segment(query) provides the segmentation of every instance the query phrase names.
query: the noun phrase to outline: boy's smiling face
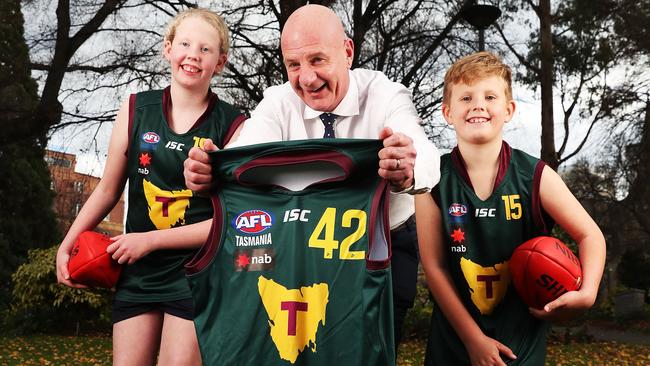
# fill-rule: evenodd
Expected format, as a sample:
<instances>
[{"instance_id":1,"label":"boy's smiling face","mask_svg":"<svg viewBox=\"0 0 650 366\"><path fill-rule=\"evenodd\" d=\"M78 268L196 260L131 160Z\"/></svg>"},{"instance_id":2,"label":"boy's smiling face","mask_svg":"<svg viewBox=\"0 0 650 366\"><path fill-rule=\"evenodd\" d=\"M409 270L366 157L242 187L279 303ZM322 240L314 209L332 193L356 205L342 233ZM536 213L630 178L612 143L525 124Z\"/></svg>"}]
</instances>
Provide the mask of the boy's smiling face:
<instances>
[{"instance_id":1,"label":"boy's smiling face","mask_svg":"<svg viewBox=\"0 0 650 366\"><path fill-rule=\"evenodd\" d=\"M458 143L482 144L494 142L497 138L500 142L503 125L511 119L515 110L515 102L507 97L506 92L507 84L503 78L496 76L490 76L476 81L470 85L461 82L451 86L451 93L448 102L443 104L442 113L448 124L452 125L456 131Z\"/></svg>"}]
</instances>

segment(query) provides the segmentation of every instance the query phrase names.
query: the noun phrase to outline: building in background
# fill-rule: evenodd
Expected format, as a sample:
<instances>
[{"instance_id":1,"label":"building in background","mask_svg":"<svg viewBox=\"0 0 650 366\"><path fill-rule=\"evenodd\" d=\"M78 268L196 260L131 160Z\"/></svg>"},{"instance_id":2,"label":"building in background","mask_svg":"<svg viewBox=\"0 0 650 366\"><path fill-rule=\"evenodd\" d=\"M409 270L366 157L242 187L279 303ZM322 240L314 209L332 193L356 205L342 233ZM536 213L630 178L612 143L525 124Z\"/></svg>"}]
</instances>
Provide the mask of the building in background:
<instances>
[{"instance_id":1,"label":"building in background","mask_svg":"<svg viewBox=\"0 0 650 366\"><path fill-rule=\"evenodd\" d=\"M45 159L49 168L52 180L52 189L56 195L53 202L53 209L58 220L61 232L65 234L77 216L84 204L99 182L100 178L85 174L75 172L76 160L76 155L48 150L46 151ZM119 201L108 215L100 222L95 231L104 233L110 236L118 235L123 233L124 211L124 196L122 195Z\"/></svg>"}]
</instances>

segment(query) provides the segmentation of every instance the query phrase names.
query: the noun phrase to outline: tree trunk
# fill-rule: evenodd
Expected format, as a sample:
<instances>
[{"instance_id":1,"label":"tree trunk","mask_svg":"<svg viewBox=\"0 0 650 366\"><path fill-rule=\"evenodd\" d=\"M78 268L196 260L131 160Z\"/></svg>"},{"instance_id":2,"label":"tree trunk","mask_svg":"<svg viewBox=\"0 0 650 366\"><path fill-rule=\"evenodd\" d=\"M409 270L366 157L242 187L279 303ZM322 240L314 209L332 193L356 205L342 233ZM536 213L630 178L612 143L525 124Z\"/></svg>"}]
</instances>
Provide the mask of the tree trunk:
<instances>
[{"instance_id":1,"label":"tree trunk","mask_svg":"<svg viewBox=\"0 0 650 366\"><path fill-rule=\"evenodd\" d=\"M630 187L629 195L620 203L630 211L638 223L640 228L646 235L650 235L650 183L650 164L648 163L650 158L650 101L646 101L645 117L642 123L641 131L642 135L640 142L636 147L636 153L634 157L634 162L635 178Z\"/></svg>"},{"instance_id":2,"label":"tree trunk","mask_svg":"<svg viewBox=\"0 0 650 366\"><path fill-rule=\"evenodd\" d=\"M50 128L57 125L60 121L63 108L58 98L63 80L72 57L82 44L98 31L101 25L107 17L118 10L126 0L105 0L94 16L78 30L74 36L70 35L71 22L70 15L70 0L59 0L56 8L57 28L54 55L50 65L36 114L38 126L45 132Z\"/></svg>"},{"instance_id":3,"label":"tree trunk","mask_svg":"<svg viewBox=\"0 0 650 366\"><path fill-rule=\"evenodd\" d=\"M541 145L541 159L545 161L550 167L556 170L559 165L559 161L555 147L554 134L553 103L553 77L554 69L553 54L552 35L551 31L552 21L550 0L540 0L539 4L540 36L541 53L540 76L541 102L541 122L542 126Z\"/></svg>"}]
</instances>

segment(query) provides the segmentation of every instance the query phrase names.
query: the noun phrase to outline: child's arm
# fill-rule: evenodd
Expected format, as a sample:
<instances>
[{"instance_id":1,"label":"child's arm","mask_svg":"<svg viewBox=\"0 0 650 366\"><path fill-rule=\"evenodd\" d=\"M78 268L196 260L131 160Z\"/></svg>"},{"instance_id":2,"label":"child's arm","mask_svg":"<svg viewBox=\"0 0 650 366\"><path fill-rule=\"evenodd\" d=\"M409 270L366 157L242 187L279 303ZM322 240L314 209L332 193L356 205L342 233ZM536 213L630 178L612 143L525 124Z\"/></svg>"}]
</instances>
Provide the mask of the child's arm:
<instances>
[{"instance_id":1,"label":"child's arm","mask_svg":"<svg viewBox=\"0 0 650 366\"><path fill-rule=\"evenodd\" d=\"M421 260L426 276L429 287L439 307L464 344L466 348L473 365L505 365L500 356L502 354L511 359L517 358L509 348L497 341L485 335L465 308L451 279L445 263L445 252L441 233L442 223L439 209L430 194L420 194L415 196L416 220L418 240Z\"/></svg>"},{"instance_id":2,"label":"child's arm","mask_svg":"<svg viewBox=\"0 0 650 366\"><path fill-rule=\"evenodd\" d=\"M71 287L86 287L70 280L68 270L68 262L74 241L81 232L95 228L99 223L110 211L119 199L123 191L126 180L126 172L127 160L126 153L128 145L128 99L123 103L117 114L110 141L107 160L102 178L84 205L59 247L56 258L57 278L58 282Z\"/></svg>"},{"instance_id":3,"label":"child's arm","mask_svg":"<svg viewBox=\"0 0 650 366\"><path fill-rule=\"evenodd\" d=\"M198 223L168 229L145 232L124 234L111 238L114 242L107 247L107 252L112 254L112 258L116 260L121 264L132 264L142 257L155 250L168 249L193 249L198 248L207 241L208 236L212 222L212 218Z\"/></svg>"},{"instance_id":4,"label":"child's arm","mask_svg":"<svg viewBox=\"0 0 650 366\"><path fill-rule=\"evenodd\" d=\"M540 186L540 199L543 208L578 244L583 277L581 288L577 291L571 291L564 294L557 299L545 305L544 310L530 309L533 315L548 320L558 320L572 318L578 313L591 307L595 301L604 267L606 253L604 236L597 225L573 195L557 173L549 167L545 167L542 174Z\"/></svg>"}]
</instances>

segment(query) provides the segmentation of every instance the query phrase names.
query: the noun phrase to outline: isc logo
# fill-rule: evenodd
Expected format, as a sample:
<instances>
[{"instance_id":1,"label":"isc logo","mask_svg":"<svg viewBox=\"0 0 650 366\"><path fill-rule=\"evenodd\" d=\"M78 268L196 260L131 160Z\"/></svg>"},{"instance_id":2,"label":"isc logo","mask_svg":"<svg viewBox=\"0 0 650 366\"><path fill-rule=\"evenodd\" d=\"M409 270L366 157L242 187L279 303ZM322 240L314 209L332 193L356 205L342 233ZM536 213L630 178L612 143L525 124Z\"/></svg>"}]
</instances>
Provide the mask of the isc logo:
<instances>
[{"instance_id":1,"label":"isc logo","mask_svg":"<svg viewBox=\"0 0 650 366\"><path fill-rule=\"evenodd\" d=\"M464 216L467 212L467 207L462 204L454 203L452 204L451 204L448 211L450 215L457 217Z\"/></svg>"},{"instance_id":2,"label":"isc logo","mask_svg":"<svg viewBox=\"0 0 650 366\"><path fill-rule=\"evenodd\" d=\"M159 135L154 132L147 132L142 135L142 140L147 143L152 144L157 144L160 140L160 139Z\"/></svg>"},{"instance_id":3,"label":"isc logo","mask_svg":"<svg viewBox=\"0 0 650 366\"><path fill-rule=\"evenodd\" d=\"M167 148L173 150L182 151L185 144L177 142L173 141L168 141L165 146Z\"/></svg>"},{"instance_id":4,"label":"isc logo","mask_svg":"<svg viewBox=\"0 0 650 366\"><path fill-rule=\"evenodd\" d=\"M266 230L272 226L273 222L272 216L267 212L260 210L251 210L240 213L233 221L232 225L239 232L247 234L257 234Z\"/></svg>"},{"instance_id":5,"label":"isc logo","mask_svg":"<svg viewBox=\"0 0 650 366\"><path fill-rule=\"evenodd\" d=\"M495 215L496 209L494 208L476 208L475 211L475 217L479 218L490 217L496 217L496 213Z\"/></svg>"},{"instance_id":6,"label":"isc logo","mask_svg":"<svg viewBox=\"0 0 650 366\"><path fill-rule=\"evenodd\" d=\"M309 221L307 216L312 212L309 210L295 209L291 209L293 210L289 210L285 211L283 222L287 222L298 221L307 222Z\"/></svg>"}]
</instances>

